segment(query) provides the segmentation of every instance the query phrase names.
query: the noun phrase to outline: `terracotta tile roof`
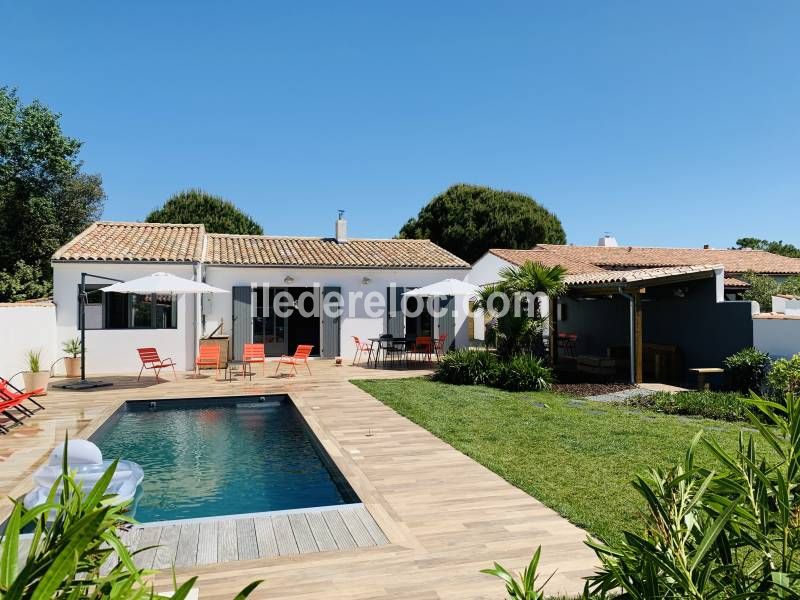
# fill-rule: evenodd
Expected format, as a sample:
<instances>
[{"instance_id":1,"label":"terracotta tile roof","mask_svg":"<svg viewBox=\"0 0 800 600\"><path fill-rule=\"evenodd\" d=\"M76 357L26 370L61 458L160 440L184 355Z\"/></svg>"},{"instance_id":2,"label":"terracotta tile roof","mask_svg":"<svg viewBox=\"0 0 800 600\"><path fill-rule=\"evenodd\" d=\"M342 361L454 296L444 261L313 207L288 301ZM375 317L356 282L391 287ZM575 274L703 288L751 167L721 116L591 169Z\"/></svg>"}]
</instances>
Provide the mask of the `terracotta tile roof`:
<instances>
[{"instance_id":1,"label":"terracotta tile roof","mask_svg":"<svg viewBox=\"0 0 800 600\"><path fill-rule=\"evenodd\" d=\"M588 273L593 273L599 270L597 266L592 263L558 253L551 250L543 245L539 245L531 249L490 249L489 252L515 265L521 265L527 261L538 262L550 267L560 265L566 268L569 274Z\"/></svg>"},{"instance_id":2,"label":"terracotta tile roof","mask_svg":"<svg viewBox=\"0 0 800 600\"><path fill-rule=\"evenodd\" d=\"M536 248L543 248L556 254L564 260L573 260L591 264L604 268L636 268L709 264L722 264L728 274L743 273L751 270L758 273L779 274L800 274L800 259L785 257L758 250L703 249L681 248L625 247L578 246L542 244Z\"/></svg>"},{"instance_id":3,"label":"terracotta tile roof","mask_svg":"<svg viewBox=\"0 0 800 600\"><path fill-rule=\"evenodd\" d=\"M118 261L191 262L200 260L205 232L203 225L107 222L96 222L65 245L58 249L52 257L53 261Z\"/></svg>"},{"instance_id":4,"label":"terracotta tile roof","mask_svg":"<svg viewBox=\"0 0 800 600\"><path fill-rule=\"evenodd\" d=\"M765 313L758 313L753 315L753 319L785 320L800 320L800 315L788 315L784 313L767 312Z\"/></svg>"},{"instance_id":5,"label":"terracotta tile roof","mask_svg":"<svg viewBox=\"0 0 800 600\"><path fill-rule=\"evenodd\" d=\"M750 284L745 281L732 277L724 277L724 286L727 288L742 288L742 289L750 287Z\"/></svg>"},{"instance_id":6,"label":"terracotta tile roof","mask_svg":"<svg viewBox=\"0 0 800 600\"><path fill-rule=\"evenodd\" d=\"M645 283L663 279L678 279L683 276L693 275L705 273L712 273L716 269L722 268L722 265L693 265L691 266L667 267L626 270L601 270L590 273L570 274L565 277L565 283L570 287L592 287L600 285L625 285L637 283Z\"/></svg>"},{"instance_id":7,"label":"terracotta tile roof","mask_svg":"<svg viewBox=\"0 0 800 600\"><path fill-rule=\"evenodd\" d=\"M331 238L311 238L207 234L207 249L204 262L214 265L246 265L328 267L425 268L470 268L467 263L428 240L386 239L350 239L342 244Z\"/></svg>"}]
</instances>

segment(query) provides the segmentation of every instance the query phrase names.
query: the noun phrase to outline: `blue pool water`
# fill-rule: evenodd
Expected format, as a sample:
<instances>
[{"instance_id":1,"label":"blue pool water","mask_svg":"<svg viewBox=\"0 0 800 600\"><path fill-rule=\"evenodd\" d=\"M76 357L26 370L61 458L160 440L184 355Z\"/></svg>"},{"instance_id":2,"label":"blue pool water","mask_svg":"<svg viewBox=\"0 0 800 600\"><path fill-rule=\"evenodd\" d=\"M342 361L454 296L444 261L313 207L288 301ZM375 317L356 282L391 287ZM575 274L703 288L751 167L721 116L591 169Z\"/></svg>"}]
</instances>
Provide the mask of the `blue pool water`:
<instances>
[{"instance_id":1,"label":"blue pool water","mask_svg":"<svg viewBox=\"0 0 800 600\"><path fill-rule=\"evenodd\" d=\"M105 458L122 458L138 462L144 469L144 480L136 501L134 516L139 522L146 522L335 505L358 501L356 496L320 446L289 398L280 396L182 401L159 401L154 406L148 401L129 402L92 436L92 441L99 446Z\"/></svg>"}]
</instances>

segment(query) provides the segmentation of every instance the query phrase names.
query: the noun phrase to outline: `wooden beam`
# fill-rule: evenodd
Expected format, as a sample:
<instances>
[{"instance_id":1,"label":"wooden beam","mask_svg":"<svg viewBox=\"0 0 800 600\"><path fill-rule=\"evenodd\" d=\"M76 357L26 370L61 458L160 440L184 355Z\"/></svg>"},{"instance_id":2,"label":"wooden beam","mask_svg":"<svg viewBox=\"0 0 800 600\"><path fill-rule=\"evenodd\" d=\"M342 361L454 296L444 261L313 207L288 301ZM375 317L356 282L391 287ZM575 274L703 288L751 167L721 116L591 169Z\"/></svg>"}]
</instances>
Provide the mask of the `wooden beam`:
<instances>
[{"instance_id":1,"label":"wooden beam","mask_svg":"<svg viewBox=\"0 0 800 600\"><path fill-rule=\"evenodd\" d=\"M641 292L637 290L633 293L634 301L634 346L635 350L634 379L637 384L643 382L643 322L642 311Z\"/></svg>"}]
</instances>

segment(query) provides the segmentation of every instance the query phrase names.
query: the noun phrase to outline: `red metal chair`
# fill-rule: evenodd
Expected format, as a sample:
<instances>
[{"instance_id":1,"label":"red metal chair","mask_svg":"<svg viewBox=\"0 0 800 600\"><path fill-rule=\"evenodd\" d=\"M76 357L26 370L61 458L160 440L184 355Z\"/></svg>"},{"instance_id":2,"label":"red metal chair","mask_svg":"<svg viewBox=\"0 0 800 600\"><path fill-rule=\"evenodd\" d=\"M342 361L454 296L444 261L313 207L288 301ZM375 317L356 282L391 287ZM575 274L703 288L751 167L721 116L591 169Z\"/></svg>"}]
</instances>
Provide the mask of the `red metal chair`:
<instances>
[{"instance_id":1,"label":"red metal chair","mask_svg":"<svg viewBox=\"0 0 800 600\"><path fill-rule=\"evenodd\" d=\"M16 408L22 415L24 419L32 415L21 407L22 400L2 400L0 403L0 414L3 415L13 423L11 426L15 426L23 424L21 419L8 412L9 409ZM0 433L6 434L10 431L10 426L6 424L0 422Z\"/></svg>"},{"instance_id":2,"label":"red metal chair","mask_svg":"<svg viewBox=\"0 0 800 600\"><path fill-rule=\"evenodd\" d=\"M433 344L433 348L438 360L445 352L445 347L446 349L445 343L447 339L447 334L440 334Z\"/></svg>"},{"instance_id":3,"label":"red metal chair","mask_svg":"<svg viewBox=\"0 0 800 600\"><path fill-rule=\"evenodd\" d=\"M245 364L250 366L251 371L250 373L252 376L252 364L261 363L262 365L262 374L265 375L265 371L266 359L264 349L264 345L259 343L244 343L243 360Z\"/></svg>"},{"instance_id":4,"label":"red metal chair","mask_svg":"<svg viewBox=\"0 0 800 600\"><path fill-rule=\"evenodd\" d=\"M158 354L156 348L136 348L142 362L142 366L137 379L138 382L144 369L153 370L156 378L156 383L159 383L159 374L162 369L172 367L175 380L177 381L177 375L175 371L175 362L170 358L161 359Z\"/></svg>"},{"instance_id":5,"label":"red metal chair","mask_svg":"<svg viewBox=\"0 0 800 600\"><path fill-rule=\"evenodd\" d=\"M298 345L296 351L293 356L286 355L282 355L279 360L276 369L275 375L277 375L281 365L284 364L290 365L293 372L297 374L296 366L304 363L310 375L311 373L308 363L308 358L313 348L313 345Z\"/></svg>"},{"instance_id":6,"label":"red metal chair","mask_svg":"<svg viewBox=\"0 0 800 600\"><path fill-rule=\"evenodd\" d=\"M195 370L198 375L201 368L204 367L215 367L218 378L220 374L220 347L216 345L201 345L196 360L196 366Z\"/></svg>"},{"instance_id":7,"label":"red metal chair","mask_svg":"<svg viewBox=\"0 0 800 600\"><path fill-rule=\"evenodd\" d=\"M431 336L418 336L414 342L413 351L416 354L422 354L427 356L427 362L431 363L432 359L431 357L434 349L434 344Z\"/></svg>"},{"instance_id":8,"label":"red metal chair","mask_svg":"<svg viewBox=\"0 0 800 600\"><path fill-rule=\"evenodd\" d=\"M366 351L368 352L368 365L371 356L372 344L365 342L361 342L359 336L352 336L356 347L356 351L352 365L356 365L357 362L360 356L363 356L363 352Z\"/></svg>"},{"instance_id":9,"label":"red metal chair","mask_svg":"<svg viewBox=\"0 0 800 600\"><path fill-rule=\"evenodd\" d=\"M24 410L31 414L46 408L36 400L33 396L37 395L43 392L44 388L36 389L30 392L23 392L4 378L0 377L0 402L14 400L18 400L19 402L30 401L38 407L37 409L30 409L23 406Z\"/></svg>"}]
</instances>

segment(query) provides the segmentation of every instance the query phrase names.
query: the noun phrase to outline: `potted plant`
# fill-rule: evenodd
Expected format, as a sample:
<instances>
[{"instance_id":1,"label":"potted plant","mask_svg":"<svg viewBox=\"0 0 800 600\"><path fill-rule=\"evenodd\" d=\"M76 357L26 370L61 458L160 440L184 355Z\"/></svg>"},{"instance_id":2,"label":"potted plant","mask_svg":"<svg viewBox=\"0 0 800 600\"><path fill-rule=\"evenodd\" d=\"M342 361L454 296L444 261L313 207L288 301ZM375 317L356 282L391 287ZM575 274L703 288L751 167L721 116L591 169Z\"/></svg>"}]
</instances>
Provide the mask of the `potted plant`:
<instances>
[{"instance_id":1,"label":"potted plant","mask_svg":"<svg viewBox=\"0 0 800 600\"><path fill-rule=\"evenodd\" d=\"M35 395L46 395L49 381L50 371L41 371L41 350L29 350L26 354L29 370L22 373L26 392L42 389L43 391Z\"/></svg>"},{"instance_id":2,"label":"potted plant","mask_svg":"<svg viewBox=\"0 0 800 600\"><path fill-rule=\"evenodd\" d=\"M71 378L80 377L80 370L82 350L80 340L79 338L74 338L63 342L62 349L66 354L71 355L64 358L66 377Z\"/></svg>"}]
</instances>

